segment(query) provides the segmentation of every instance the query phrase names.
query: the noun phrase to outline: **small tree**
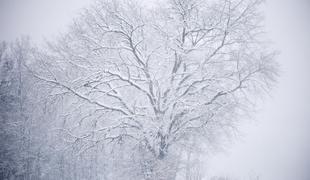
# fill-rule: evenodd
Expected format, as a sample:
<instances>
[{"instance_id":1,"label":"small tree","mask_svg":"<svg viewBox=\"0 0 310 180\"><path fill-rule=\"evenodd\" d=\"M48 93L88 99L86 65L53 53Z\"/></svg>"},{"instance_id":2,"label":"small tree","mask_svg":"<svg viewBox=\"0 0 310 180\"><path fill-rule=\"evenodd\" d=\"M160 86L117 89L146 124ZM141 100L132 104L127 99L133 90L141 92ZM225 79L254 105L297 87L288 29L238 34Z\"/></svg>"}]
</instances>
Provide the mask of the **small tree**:
<instances>
[{"instance_id":1,"label":"small tree","mask_svg":"<svg viewBox=\"0 0 310 180\"><path fill-rule=\"evenodd\" d=\"M99 0L84 11L71 27L69 32L65 34L56 43L49 43L48 50L36 58L41 70L31 67L33 75L52 88L52 94L62 97L66 101L63 111L66 123L58 129L75 142L84 142L84 146L79 150L82 152L99 144L112 142L120 144L126 149L128 154L139 152L144 162L139 164L143 171L145 179L173 179L178 166L177 160L184 145L199 138L198 144L219 137L222 132L229 132L235 128L238 115L243 114L256 94L268 90L276 75L276 68L273 51L269 51L263 41L261 18L258 7L262 1L256 0L228 0L212 1L190 0L169 0L157 3L154 7L146 8L141 1L109 0ZM167 164L172 165L167 169Z\"/></svg>"}]
</instances>

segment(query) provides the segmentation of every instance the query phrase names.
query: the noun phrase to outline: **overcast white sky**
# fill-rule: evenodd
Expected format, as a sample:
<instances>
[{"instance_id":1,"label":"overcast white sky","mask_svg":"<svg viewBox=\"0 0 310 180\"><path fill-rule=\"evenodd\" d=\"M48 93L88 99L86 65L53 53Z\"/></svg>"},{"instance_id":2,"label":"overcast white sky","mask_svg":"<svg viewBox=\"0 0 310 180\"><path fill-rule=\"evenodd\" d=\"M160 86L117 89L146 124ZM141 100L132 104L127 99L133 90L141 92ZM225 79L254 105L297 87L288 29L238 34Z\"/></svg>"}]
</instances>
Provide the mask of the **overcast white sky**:
<instances>
[{"instance_id":1,"label":"overcast white sky","mask_svg":"<svg viewBox=\"0 0 310 180\"><path fill-rule=\"evenodd\" d=\"M275 47L281 51L278 60L281 65L282 73L277 87L272 93L273 97L267 100L256 117L257 123L244 126L245 137L243 142L238 143L233 147L228 155L219 155L213 159L211 163L216 164L218 171L224 173L239 174L256 173L261 174L263 180L310 180L310 83L310 1L304 0L267 0L265 5L267 29L269 33L269 37L274 41Z\"/></svg>"},{"instance_id":2,"label":"overcast white sky","mask_svg":"<svg viewBox=\"0 0 310 180\"><path fill-rule=\"evenodd\" d=\"M263 106L255 117L257 121L254 123L245 124L241 129L244 133L244 138L235 142L226 153L219 153L207 161L208 165L207 172L214 174L224 174L245 177L252 173L260 174L263 180L310 180L310 128L310 1L304 0L268 0L264 6L266 17L267 29L275 47L281 51L278 60L281 65L282 73L277 86L272 93L272 97L267 98ZM88 4L92 0L0 0L0 40L12 40L23 34L29 35L36 41L40 41L44 37L49 38L57 35L57 32L66 30L66 27L76 15L82 7Z\"/></svg>"}]
</instances>

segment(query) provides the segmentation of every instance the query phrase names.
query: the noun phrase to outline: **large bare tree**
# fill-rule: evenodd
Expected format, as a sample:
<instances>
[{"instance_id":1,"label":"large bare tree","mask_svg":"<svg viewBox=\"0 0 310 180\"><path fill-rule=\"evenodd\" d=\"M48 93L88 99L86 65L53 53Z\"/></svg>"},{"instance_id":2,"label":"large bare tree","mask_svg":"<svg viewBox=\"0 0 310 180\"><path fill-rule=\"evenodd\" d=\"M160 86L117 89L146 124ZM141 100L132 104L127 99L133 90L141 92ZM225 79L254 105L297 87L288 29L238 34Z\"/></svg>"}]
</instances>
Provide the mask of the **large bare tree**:
<instances>
[{"instance_id":1,"label":"large bare tree","mask_svg":"<svg viewBox=\"0 0 310 180\"><path fill-rule=\"evenodd\" d=\"M235 123L257 97L256 93L268 92L274 80L277 68L274 59L275 53L268 48L265 40L261 15L259 11L260 0L168 0L155 2L150 5L144 1L126 0L97 0L75 20L69 31L58 40L50 43L46 51L37 54L36 60L41 70L29 66L34 76L50 87L51 95L66 100L61 110L64 123L56 129L64 133L66 140L75 143L83 142L87 144L80 149L80 153L102 142L130 142L131 148L142 149L156 161L163 161L171 156L177 156L177 150L199 138L201 143L219 136L221 132L228 132L236 128Z\"/></svg>"}]
</instances>

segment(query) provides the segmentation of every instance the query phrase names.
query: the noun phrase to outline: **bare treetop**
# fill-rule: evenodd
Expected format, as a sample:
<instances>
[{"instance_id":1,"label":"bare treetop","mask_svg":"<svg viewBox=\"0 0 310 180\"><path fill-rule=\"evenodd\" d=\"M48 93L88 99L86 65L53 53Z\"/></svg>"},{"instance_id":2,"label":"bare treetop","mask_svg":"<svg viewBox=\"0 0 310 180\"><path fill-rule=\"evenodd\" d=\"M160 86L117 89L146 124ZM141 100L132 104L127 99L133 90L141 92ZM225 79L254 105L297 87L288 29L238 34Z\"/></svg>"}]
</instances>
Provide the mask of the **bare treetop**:
<instances>
[{"instance_id":1,"label":"bare treetop","mask_svg":"<svg viewBox=\"0 0 310 180\"><path fill-rule=\"evenodd\" d=\"M196 0L173 0L161 1L150 7L144 7L139 1L113 0L97 0L91 7L87 8L73 24L68 32L55 43L50 43L48 52L38 55L41 68L40 73L33 70L35 76L52 87L52 94L71 98L67 105L66 117L71 117L71 124L63 130L73 138L92 142L105 141L111 142L129 139L143 147L156 158L163 159L168 155L171 147L180 145L191 137L208 139L211 135L221 131L232 130L235 126L238 115L243 113L253 99L252 93L260 93L269 90L276 75L276 65L273 60L275 53L269 49L265 42L259 7L261 0L222 0L218 1ZM85 131L85 121L91 121L93 125ZM79 109L80 118L73 114Z\"/></svg>"}]
</instances>

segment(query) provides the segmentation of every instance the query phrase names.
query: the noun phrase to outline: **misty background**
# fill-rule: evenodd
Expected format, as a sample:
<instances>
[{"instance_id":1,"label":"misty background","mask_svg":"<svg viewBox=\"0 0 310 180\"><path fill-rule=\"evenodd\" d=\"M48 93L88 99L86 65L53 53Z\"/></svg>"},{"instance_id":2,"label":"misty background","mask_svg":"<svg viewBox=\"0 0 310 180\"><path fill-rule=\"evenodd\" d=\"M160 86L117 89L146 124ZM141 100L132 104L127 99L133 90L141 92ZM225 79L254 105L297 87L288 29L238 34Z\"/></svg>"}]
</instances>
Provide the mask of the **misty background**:
<instances>
[{"instance_id":1,"label":"misty background","mask_svg":"<svg viewBox=\"0 0 310 180\"><path fill-rule=\"evenodd\" d=\"M224 175L236 177L247 177L253 174L259 174L263 180L306 180L310 179L310 173L309 169L310 165L310 133L309 129L310 125L310 25L310 2L306 0L267 0L262 9L265 13L265 17L268 34L276 49L280 51L277 59L281 67L281 71L277 86L271 93L270 97L265 98L264 102L254 117L255 121L248 121L239 129L242 133L242 137L236 140L227 148L225 152L219 152L208 157L207 161L206 170L210 176L217 175ZM0 0L0 40L13 40L22 35L28 35L36 42L42 42L45 38L50 39L57 36L58 32L64 32L74 17L76 17L82 7L87 6L92 0Z\"/></svg>"}]
</instances>

